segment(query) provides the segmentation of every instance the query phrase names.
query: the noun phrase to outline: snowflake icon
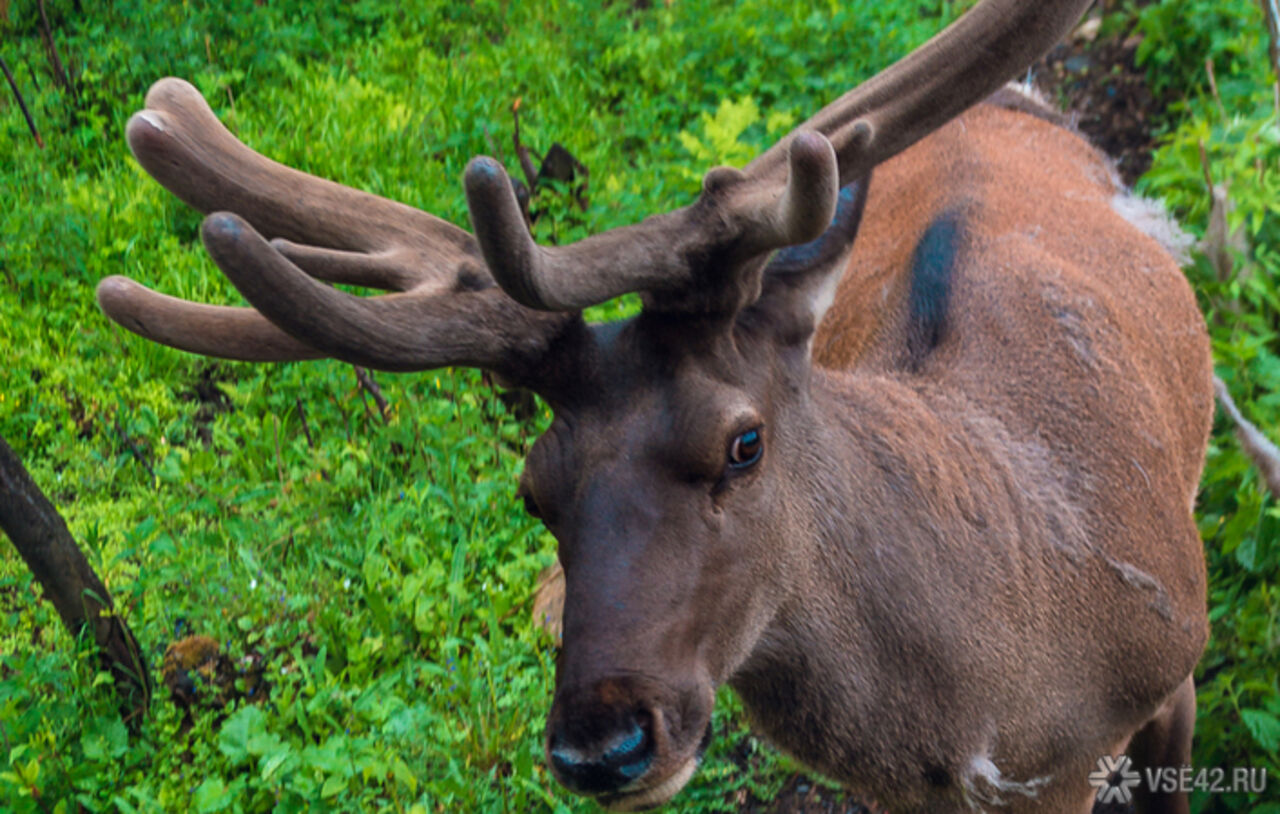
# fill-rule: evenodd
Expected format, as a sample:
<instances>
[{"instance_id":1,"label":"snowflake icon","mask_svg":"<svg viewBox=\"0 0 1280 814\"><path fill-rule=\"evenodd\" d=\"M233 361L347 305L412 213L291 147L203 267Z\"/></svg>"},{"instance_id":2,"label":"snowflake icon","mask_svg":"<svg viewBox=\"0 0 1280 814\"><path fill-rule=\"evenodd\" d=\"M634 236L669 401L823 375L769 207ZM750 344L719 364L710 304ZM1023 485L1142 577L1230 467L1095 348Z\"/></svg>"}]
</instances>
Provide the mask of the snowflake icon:
<instances>
[{"instance_id":1,"label":"snowflake icon","mask_svg":"<svg viewBox=\"0 0 1280 814\"><path fill-rule=\"evenodd\" d=\"M1134 788L1140 784L1141 780L1139 773L1132 768L1132 762L1128 756L1122 755L1117 758L1102 756L1097 763L1097 769L1091 772L1088 777L1090 785L1098 789L1096 801L1102 803L1114 803L1127 804L1132 800Z\"/></svg>"}]
</instances>

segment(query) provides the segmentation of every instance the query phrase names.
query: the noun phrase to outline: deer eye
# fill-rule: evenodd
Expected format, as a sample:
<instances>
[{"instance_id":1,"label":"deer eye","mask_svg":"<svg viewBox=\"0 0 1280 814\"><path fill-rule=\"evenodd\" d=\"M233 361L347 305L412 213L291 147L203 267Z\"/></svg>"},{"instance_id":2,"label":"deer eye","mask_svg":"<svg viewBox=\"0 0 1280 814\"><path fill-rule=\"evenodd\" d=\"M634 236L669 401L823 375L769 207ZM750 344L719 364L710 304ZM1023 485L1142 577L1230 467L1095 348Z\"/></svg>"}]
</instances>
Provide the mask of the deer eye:
<instances>
[{"instance_id":1,"label":"deer eye","mask_svg":"<svg viewBox=\"0 0 1280 814\"><path fill-rule=\"evenodd\" d=\"M740 434L731 441L728 455L730 467L736 469L745 469L757 463L762 456L763 448L763 438L760 428L753 428Z\"/></svg>"}]
</instances>

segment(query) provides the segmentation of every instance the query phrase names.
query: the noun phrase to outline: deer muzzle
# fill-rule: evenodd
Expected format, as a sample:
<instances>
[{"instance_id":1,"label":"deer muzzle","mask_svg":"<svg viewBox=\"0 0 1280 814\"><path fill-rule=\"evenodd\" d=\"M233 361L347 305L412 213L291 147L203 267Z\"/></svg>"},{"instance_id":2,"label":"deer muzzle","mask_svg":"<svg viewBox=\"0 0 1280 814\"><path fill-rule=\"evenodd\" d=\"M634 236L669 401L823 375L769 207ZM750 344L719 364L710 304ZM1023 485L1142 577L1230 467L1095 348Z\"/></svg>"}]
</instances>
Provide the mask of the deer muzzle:
<instances>
[{"instance_id":1,"label":"deer muzzle","mask_svg":"<svg viewBox=\"0 0 1280 814\"><path fill-rule=\"evenodd\" d=\"M676 794L692 777L710 738L710 718L713 696L710 688L679 692L647 678L626 676L601 680L584 689L559 692L548 721L546 748L547 762L558 781L572 792L593 797L604 807L618 811L639 811L662 804Z\"/></svg>"}]
</instances>

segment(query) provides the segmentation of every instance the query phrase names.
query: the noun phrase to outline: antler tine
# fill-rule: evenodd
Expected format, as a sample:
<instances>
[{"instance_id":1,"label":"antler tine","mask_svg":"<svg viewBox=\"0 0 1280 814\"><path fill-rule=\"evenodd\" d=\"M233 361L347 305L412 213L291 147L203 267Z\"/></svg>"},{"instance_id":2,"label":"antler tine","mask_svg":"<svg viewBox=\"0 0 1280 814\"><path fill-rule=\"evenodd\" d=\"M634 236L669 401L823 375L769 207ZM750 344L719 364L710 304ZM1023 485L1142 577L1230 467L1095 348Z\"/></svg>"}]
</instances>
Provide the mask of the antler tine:
<instances>
[{"instance_id":1,"label":"antler tine","mask_svg":"<svg viewBox=\"0 0 1280 814\"><path fill-rule=\"evenodd\" d=\"M300 342L282 331L253 309L200 304L160 294L124 276L111 276L102 280L97 287L97 299L101 308L112 320L133 332L151 340L192 353L253 362L297 361L322 358L325 354Z\"/></svg>"},{"instance_id":2,"label":"antler tine","mask_svg":"<svg viewBox=\"0 0 1280 814\"><path fill-rule=\"evenodd\" d=\"M473 228L488 267L503 289L517 302L541 310L575 311L631 291L659 292L680 290L692 284L701 260L720 253L741 260L784 246L806 242L822 233L834 214L838 191L835 153L825 137L814 132L795 137L789 148L789 180L779 196L778 189L751 184L741 172L730 168L714 168L704 179L703 194L695 205L560 247L539 247L525 229L512 187L500 163L488 158L475 158L467 168L465 184Z\"/></svg>"},{"instance_id":3,"label":"antler tine","mask_svg":"<svg viewBox=\"0 0 1280 814\"><path fill-rule=\"evenodd\" d=\"M761 178L780 174L788 144L807 130L827 135L839 158L839 175L841 187L911 145L989 95L1026 68L1070 31L1093 0L984 0L958 20L904 58L826 107L744 168L748 175Z\"/></svg>"},{"instance_id":4,"label":"antler tine","mask_svg":"<svg viewBox=\"0 0 1280 814\"><path fill-rule=\"evenodd\" d=\"M114 320L146 337L193 352L256 361L276 361L330 357L383 370L422 370L454 365L479 367L505 374L514 382L528 382L531 366L568 321L568 315L541 313L521 307L495 287L440 295L432 292L415 291L362 298L323 284L292 263L240 216L223 212L206 217L201 233L208 253L256 310L200 305L154 293L121 276L108 278L99 285L99 302Z\"/></svg>"},{"instance_id":5,"label":"antler tine","mask_svg":"<svg viewBox=\"0 0 1280 814\"><path fill-rule=\"evenodd\" d=\"M221 124L197 89L181 79L165 78L154 84L146 96L146 108L133 116L127 126L128 143L140 164L159 182L184 201L203 212L226 210L238 212L266 236L281 239L278 249L321 279L399 290L428 285L448 288L452 283L447 274L463 263L478 266L474 242L467 232L420 210L295 170L264 157L240 142Z\"/></svg>"},{"instance_id":6,"label":"antler tine","mask_svg":"<svg viewBox=\"0 0 1280 814\"><path fill-rule=\"evenodd\" d=\"M649 222L591 236L568 247L556 249L537 246L525 227L508 176L500 164L489 157L477 157L470 162L463 178L473 229L488 268L504 291L516 301L539 310L572 311L607 300L618 294L662 284L662 271L679 265L670 241L654 241ZM671 219L670 214L657 216L661 220ZM609 267L611 274L599 273Z\"/></svg>"},{"instance_id":7,"label":"antler tine","mask_svg":"<svg viewBox=\"0 0 1280 814\"><path fill-rule=\"evenodd\" d=\"M432 369L452 365L480 367L502 374L511 382L536 387L535 368L542 355L573 317L529 310L514 302L495 286L438 293L429 287L374 297L357 297L320 282L293 263L238 215L222 212L206 217L201 231L208 253L254 308L205 305L159 294L123 276L110 276L99 283L96 297L105 313L118 324L146 338L193 353L245 361L295 361L331 357L378 369L400 371Z\"/></svg>"},{"instance_id":8,"label":"antler tine","mask_svg":"<svg viewBox=\"0 0 1280 814\"><path fill-rule=\"evenodd\" d=\"M270 246L250 225L219 216L204 230L210 251L242 292L284 333L275 333L255 316L174 301L116 280L103 281L103 308L124 325L171 344L239 358L299 358L312 347L340 358L396 369L471 363L494 367L496 337L521 342L488 321L493 314L529 326L528 314L485 295L483 335L469 336L475 315L460 319L453 305L487 283L489 274L474 261L482 253L489 271L512 300L534 309L572 312L629 291L646 291L650 307L732 311L753 297L752 259L776 248L803 243L821 234L834 213L838 188L910 145L998 88L1066 33L1091 0L985 0L911 55L832 104L741 171L718 167L706 175L700 199L691 206L563 247L538 248L525 228L510 181L496 161L473 159L464 178L476 238L429 214L289 169L250 150L223 128L198 92L180 79L161 80L147 95L147 108L129 121L129 142L140 162L164 185L200 210L234 209L277 242ZM413 293L361 300L318 284L308 273L322 279L371 285ZM463 337L443 335L433 326L416 328L430 311ZM736 276L745 284L706 293ZM240 340L219 339L215 333L234 331ZM463 356L439 356L442 347ZM262 350L247 347L250 335Z\"/></svg>"},{"instance_id":9,"label":"antler tine","mask_svg":"<svg viewBox=\"0 0 1280 814\"><path fill-rule=\"evenodd\" d=\"M756 253L807 242L820 236L830 224L835 214L840 185L836 152L826 136L816 132L801 132L789 143L789 177L782 196L774 203L765 198L750 208L745 220L757 228L743 234L743 238L756 243L751 247Z\"/></svg>"}]
</instances>

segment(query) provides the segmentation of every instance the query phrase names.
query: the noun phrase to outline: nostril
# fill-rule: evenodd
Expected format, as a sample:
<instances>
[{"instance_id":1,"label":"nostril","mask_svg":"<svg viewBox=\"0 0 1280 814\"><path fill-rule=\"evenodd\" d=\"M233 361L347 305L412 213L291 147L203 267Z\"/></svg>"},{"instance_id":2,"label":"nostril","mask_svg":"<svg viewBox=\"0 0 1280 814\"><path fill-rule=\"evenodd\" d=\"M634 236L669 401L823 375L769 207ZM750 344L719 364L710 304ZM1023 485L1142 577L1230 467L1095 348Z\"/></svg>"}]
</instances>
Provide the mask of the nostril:
<instances>
[{"instance_id":1,"label":"nostril","mask_svg":"<svg viewBox=\"0 0 1280 814\"><path fill-rule=\"evenodd\" d=\"M644 730L636 723L630 732L604 753L603 760L629 779L634 779L642 775L648 769L653 757L648 738Z\"/></svg>"},{"instance_id":2,"label":"nostril","mask_svg":"<svg viewBox=\"0 0 1280 814\"><path fill-rule=\"evenodd\" d=\"M629 729L594 748L574 748L559 737L554 738L549 753L553 769L565 786L579 793L598 794L616 791L645 774L653 763L653 751L650 737L641 725L633 721Z\"/></svg>"},{"instance_id":3,"label":"nostril","mask_svg":"<svg viewBox=\"0 0 1280 814\"><path fill-rule=\"evenodd\" d=\"M558 748L551 751L551 760L557 776L566 787L578 793L589 794L600 794L616 791L632 779L600 760L592 760L576 750L565 748Z\"/></svg>"},{"instance_id":4,"label":"nostril","mask_svg":"<svg viewBox=\"0 0 1280 814\"><path fill-rule=\"evenodd\" d=\"M551 749L550 754L551 759L556 769L562 772L571 772L581 765L589 762L578 751L561 746Z\"/></svg>"},{"instance_id":5,"label":"nostril","mask_svg":"<svg viewBox=\"0 0 1280 814\"><path fill-rule=\"evenodd\" d=\"M639 749L643 744L645 739L644 732L638 726L634 726L631 733L625 736L613 746L605 751L604 756L606 760L617 760L628 756Z\"/></svg>"}]
</instances>

